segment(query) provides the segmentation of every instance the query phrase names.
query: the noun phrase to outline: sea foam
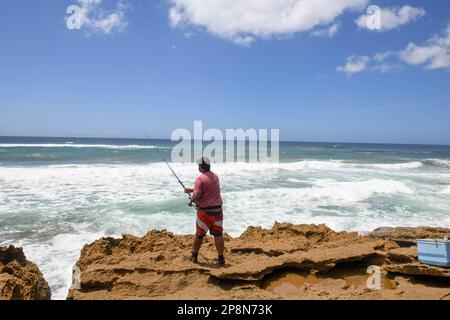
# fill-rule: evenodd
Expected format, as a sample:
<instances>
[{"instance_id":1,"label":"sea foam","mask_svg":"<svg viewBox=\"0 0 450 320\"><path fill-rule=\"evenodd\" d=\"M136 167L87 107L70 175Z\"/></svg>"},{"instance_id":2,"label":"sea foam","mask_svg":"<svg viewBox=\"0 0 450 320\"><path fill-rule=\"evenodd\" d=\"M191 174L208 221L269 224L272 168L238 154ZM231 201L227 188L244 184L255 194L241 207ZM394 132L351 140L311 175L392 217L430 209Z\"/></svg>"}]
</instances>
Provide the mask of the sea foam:
<instances>
[{"instance_id":1,"label":"sea foam","mask_svg":"<svg viewBox=\"0 0 450 320\"><path fill-rule=\"evenodd\" d=\"M96 144L83 144L67 143L65 144L0 144L0 148L95 148L100 149L123 150L132 150L149 149L153 149L157 146L135 145L118 145Z\"/></svg>"},{"instance_id":2,"label":"sea foam","mask_svg":"<svg viewBox=\"0 0 450 320\"><path fill-rule=\"evenodd\" d=\"M425 160L424 163L428 165L433 166L445 168L450 168L450 160L442 159L428 159L430 160Z\"/></svg>"},{"instance_id":3,"label":"sea foam","mask_svg":"<svg viewBox=\"0 0 450 320\"><path fill-rule=\"evenodd\" d=\"M125 233L143 235L150 229L165 229L180 234L192 234L195 230L195 211L187 206L187 197L165 163L109 165L101 164L80 164L2 167L0 171L0 181L2 188L0 195L0 224L7 227L0 229L0 242L17 244L23 246L28 257L37 263L50 283L56 299L64 299L70 282L71 269L78 257L83 245L103 236L118 236ZM450 204L444 195L450 192L449 187L437 189L438 183L448 183L448 169L436 166L431 175L429 168L415 164L385 166L349 163L342 161L306 160L289 163L272 164L256 163L214 164L213 169L220 175L225 203L225 231L233 236L237 236L250 226L260 226L270 228L274 222L309 223L324 223L336 230L367 231L383 226L412 226L417 225L450 226ZM196 164L173 164L173 168L187 185L192 185L198 174Z\"/></svg>"}]
</instances>

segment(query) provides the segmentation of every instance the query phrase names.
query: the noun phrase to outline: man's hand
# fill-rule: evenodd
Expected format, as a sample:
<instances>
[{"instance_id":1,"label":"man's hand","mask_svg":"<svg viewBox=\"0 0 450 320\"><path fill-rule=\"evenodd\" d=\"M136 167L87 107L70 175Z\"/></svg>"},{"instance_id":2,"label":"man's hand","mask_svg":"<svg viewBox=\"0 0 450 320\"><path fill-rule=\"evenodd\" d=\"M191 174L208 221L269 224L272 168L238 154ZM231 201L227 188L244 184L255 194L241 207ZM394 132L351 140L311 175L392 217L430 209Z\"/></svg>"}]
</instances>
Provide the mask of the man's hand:
<instances>
[{"instance_id":1,"label":"man's hand","mask_svg":"<svg viewBox=\"0 0 450 320\"><path fill-rule=\"evenodd\" d=\"M195 203L195 201L194 201L192 196L190 195L189 194L189 198L188 205L189 207L193 207Z\"/></svg>"},{"instance_id":2,"label":"man's hand","mask_svg":"<svg viewBox=\"0 0 450 320\"><path fill-rule=\"evenodd\" d=\"M194 192L194 189L185 188L185 192L189 194L189 203L188 201L189 206L194 206L201 197L203 195L199 192Z\"/></svg>"},{"instance_id":3,"label":"man's hand","mask_svg":"<svg viewBox=\"0 0 450 320\"><path fill-rule=\"evenodd\" d=\"M192 188L185 188L185 193L189 195L189 199L188 204L189 207L193 207L195 203L195 199L193 198L195 198L193 192L194 194L194 189Z\"/></svg>"}]
</instances>

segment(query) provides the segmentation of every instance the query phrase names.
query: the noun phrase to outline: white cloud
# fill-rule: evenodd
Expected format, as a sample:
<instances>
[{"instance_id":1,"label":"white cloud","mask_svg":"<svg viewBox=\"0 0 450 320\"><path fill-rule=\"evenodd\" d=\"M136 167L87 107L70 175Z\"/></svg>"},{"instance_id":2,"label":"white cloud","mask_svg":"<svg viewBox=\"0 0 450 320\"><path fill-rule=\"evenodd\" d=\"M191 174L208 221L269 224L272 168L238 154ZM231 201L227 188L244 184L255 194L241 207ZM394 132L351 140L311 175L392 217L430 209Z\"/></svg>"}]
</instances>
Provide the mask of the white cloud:
<instances>
[{"instance_id":1,"label":"white cloud","mask_svg":"<svg viewBox=\"0 0 450 320\"><path fill-rule=\"evenodd\" d=\"M79 17L80 15L81 29L83 29L90 33L95 33L100 32L105 34L109 34L116 30L120 31L125 29L127 27L128 23L125 16L125 12L128 6L123 0L119 0L115 9L111 11L106 11L100 7L102 0L77 0L80 7Z\"/></svg>"},{"instance_id":2,"label":"white cloud","mask_svg":"<svg viewBox=\"0 0 450 320\"><path fill-rule=\"evenodd\" d=\"M381 8L380 15L381 28L380 31L385 31L390 30L409 23L418 19L424 16L427 12L422 8L418 8L407 5L400 8ZM359 27L364 29L368 29L367 21L371 18L371 15L367 14L359 17L355 22Z\"/></svg>"},{"instance_id":3,"label":"white cloud","mask_svg":"<svg viewBox=\"0 0 450 320\"><path fill-rule=\"evenodd\" d=\"M388 51L384 52L380 52L375 54L374 56L374 60L381 63L382 62L387 58L390 56L391 56L395 53L392 51Z\"/></svg>"},{"instance_id":4,"label":"white cloud","mask_svg":"<svg viewBox=\"0 0 450 320\"><path fill-rule=\"evenodd\" d=\"M347 62L345 66L340 66L335 69L339 72L345 73L349 75L355 74L363 71L366 70L368 65L370 61L370 57L366 56L351 56L347 58Z\"/></svg>"},{"instance_id":5,"label":"white cloud","mask_svg":"<svg viewBox=\"0 0 450 320\"><path fill-rule=\"evenodd\" d=\"M400 69L400 66L396 65L397 64L385 63L379 63L374 66L373 65L372 69L380 73L385 74L392 72L394 70Z\"/></svg>"},{"instance_id":6,"label":"white cloud","mask_svg":"<svg viewBox=\"0 0 450 320\"><path fill-rule=\"evenodd\" d=\"M421 65L428 69L450 69L450 22L442 36L435 36L431 38L423 45L418 45L410 42L406 48L397 52L391 51L377 54L376 56L379 60L381 62L390 57L397 57L403 62L410 65Z\"/></svg>"},{"instance_id":7,"label":"white cloud","mask_svg":"<svg viewBox=\"0 0 450 320\"><path fill-rule=\"evenodd\" d=\"M418 45L414 43L409 43L405 49L398 51L388 51L376 53L373 57L362 56L352 56L347 59L347 64L342 67L338 67L336 71L352 74L367 70L371 70L383 73L388 73L402 68L402 64L417 66L422 66L426 69L430 70L437 69L446 69L450 70L450 22L443 34L429 38L424 45ZM395 63L391 62L396 59Z\"/></svg>"},{"instance_id":8,"label":"white cloud","mask_svg":"<svg viewBox=\"0 0 450 320\"><path fill-rule=\"evenodd\" d=\"M185 38L190 39L194 37L195 35L195 33L191 32L187 31L189 32L184 33Z\"/></svg>"},{"instance_id":9,"label":"white cloud","mask_svg":"<svg viewBox=\"0 0 450 320\"><path fill-rule=\"evenodd\" d=\"M264 39L279 36L291 35L295 33L309 31L317 27L330 25L341 15L346 11L353 10L361 11L368 4L369 0L280 0L276 1L272 0L171 0L171 6L169 14L170 23L172 27L193 27L202 29L222 38L231 40L235 43L248 46L256 39L260 38Z\"/></svg>"},{"instance_id":10,"label":"white cloud","mask_svg":"<svg viewBox=\"0 0 450 320\"><path fill-rule=\"evenodd\" d=\"M319 37L326 37L331 38L335 35L336 35L340 28L340 24L339 23L335 23L330 26L324 29L320 29L314 30L311 34L312 36Z\"/></svg>"}]
</instances>

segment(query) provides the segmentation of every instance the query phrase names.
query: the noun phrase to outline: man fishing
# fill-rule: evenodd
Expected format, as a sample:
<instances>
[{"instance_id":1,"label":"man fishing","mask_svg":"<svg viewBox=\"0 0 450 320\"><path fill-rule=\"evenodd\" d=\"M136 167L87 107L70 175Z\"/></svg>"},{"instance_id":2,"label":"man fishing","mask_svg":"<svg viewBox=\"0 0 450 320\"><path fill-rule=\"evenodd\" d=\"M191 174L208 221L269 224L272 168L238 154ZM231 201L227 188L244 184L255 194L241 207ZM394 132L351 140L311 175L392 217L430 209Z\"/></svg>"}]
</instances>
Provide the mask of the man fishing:
<instances>
[{"instance_id":1,"label":"man fishing","mask_svg":"<svg viewBox=\"0 0 450 320\"><path fill-rule=\"evenodd\" d=\"M222 208L223 202L221 195L219 178L215 173L211 171L211 165L208 158L202 157L198 162L198 167L201 174L196 180L194 188L185 188L185 193L192 194L190 197L190 205L196 204L197 212L196 233L196 237L194 241L193 250L190 259L193 263L198 263L198 255L204 238L208 231L215 239L215 243L218 255L218 263L221 267L225 265L224 250L223 227L223 212Z\"/></svg>"}]
</instances>

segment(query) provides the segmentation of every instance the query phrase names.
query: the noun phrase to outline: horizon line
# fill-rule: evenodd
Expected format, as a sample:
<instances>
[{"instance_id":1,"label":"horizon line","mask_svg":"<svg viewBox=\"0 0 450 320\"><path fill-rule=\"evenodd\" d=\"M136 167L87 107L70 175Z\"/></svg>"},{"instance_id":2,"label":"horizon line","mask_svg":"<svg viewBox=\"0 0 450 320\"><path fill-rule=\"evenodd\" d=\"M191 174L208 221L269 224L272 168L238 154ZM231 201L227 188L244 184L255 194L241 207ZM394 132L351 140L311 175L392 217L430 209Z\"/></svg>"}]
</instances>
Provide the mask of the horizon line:
<instances>
[{"instance_id":1,"label":"horizon line","mask_svg":"<svg viewBox=\"0 0 450 320\"><path fill-rule=\"evenodd\" d=\"M357 144L380 145L389 145L422 146L439 146L450 147L450 144L416 143L409 143L387 142L355 142L333 141L309 141L287 140L280 140L279 143L310 143L333 144ZM0 138L28 138L59 139L93 139L116 140L157 140L166 141L176 142L178 141L173 141L169 138L134 138L112 137L90 137L50 136L41 136L19 135L0 135ZM211 142L213 141L201 140L204 142ZM199 141L197 140L191 139L191 141ZM224 141L232 141L230 140L221 140ZM271 140L266 141L271 143ZM242 141L241 139L236 141Z\"/></svg>"}]
</instances>

